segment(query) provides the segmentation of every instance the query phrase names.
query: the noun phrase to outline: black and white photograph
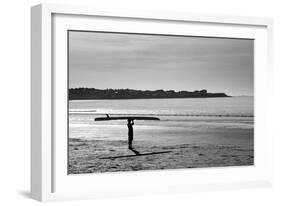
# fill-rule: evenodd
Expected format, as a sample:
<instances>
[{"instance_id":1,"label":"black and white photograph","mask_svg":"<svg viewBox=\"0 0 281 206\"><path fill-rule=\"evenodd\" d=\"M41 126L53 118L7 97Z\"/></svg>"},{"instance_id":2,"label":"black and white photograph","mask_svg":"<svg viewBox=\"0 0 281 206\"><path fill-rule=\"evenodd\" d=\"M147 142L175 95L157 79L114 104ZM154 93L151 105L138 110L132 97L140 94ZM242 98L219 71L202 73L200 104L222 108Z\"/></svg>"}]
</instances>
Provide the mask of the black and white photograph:
<instances>
[{"instance_id":1,"label":"black and white photograph","mask_svg":"<svg viewBox=\"0 0 281 206\"><path fill-rule=\"evenodd\" d=\"M254 166L254 39L248 39L174 35L127 33L68 30L68 174L100 173L111 172L180 169L237 166Z\"/></svg>"}]
</instances>

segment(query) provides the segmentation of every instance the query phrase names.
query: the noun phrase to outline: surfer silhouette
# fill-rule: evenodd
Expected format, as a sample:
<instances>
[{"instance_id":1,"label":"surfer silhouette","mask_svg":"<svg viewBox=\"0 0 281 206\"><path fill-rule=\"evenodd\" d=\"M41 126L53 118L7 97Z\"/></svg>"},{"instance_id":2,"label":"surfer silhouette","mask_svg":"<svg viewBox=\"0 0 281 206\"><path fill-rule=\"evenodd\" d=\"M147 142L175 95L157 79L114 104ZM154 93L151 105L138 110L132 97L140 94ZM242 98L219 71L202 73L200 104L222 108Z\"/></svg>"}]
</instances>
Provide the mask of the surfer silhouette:
<instances>
[{"instance_id":1,"label":"surfer silhouette","mask_svg":"<svg viewBox=\"0 0 281 206\"><path fill-rule=\"evenodd\" d=\"M129 119L128 120L128 125L127 123L128 129L128 147L129 149L133 149L132 145L133 139L133 129L134 121Z\"/></svg>"},{"instance_id":2,"label":"surfer silhouette","mask_svg":"<svg viewBox=\"0 0 281 206\"><path fill-rule=\"evenodd\" d=\"M133 137L133 130L134 120L132 120L128 119L128 125L127 123L128 129L128 148L132 151L137 155L140 155L140 153L132 147Z\"/></svg>"},{"instance_id":3,"label":"surfer silhouette","mask_svg":"<svg viewBox=\"0 0 281 206\"><path fill-rule=\"evenodd\" d=\"M106 113L106 117L99 117L95 118L95 121L101 121L118 120L127 120L128 132L128 149L135 153L137 155L142 155L142 154L133 148L132 144L133 140L133 130L134 120L160 120L159 118L155 117L150 117L132 116L119 116L111 117L107 114Z\"/></svg>"}]
</instances>

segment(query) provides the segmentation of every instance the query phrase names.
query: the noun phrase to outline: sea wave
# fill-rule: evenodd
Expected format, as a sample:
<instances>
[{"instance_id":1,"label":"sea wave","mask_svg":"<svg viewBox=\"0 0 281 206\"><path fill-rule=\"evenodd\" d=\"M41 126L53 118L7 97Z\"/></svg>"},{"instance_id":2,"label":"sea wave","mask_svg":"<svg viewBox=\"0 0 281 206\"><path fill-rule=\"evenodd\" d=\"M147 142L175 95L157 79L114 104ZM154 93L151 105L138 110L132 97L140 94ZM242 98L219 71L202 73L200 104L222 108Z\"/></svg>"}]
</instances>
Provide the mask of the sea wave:
<instances>
[{"instance_id":1,"label":"sea wave","mask_svg":"<svg viewBox=\"0 0 281 206\"><path fill-rule=\"evenodd\" d=\"M248 114L220 114L202 113L194 113L196 114L191 113L185 114L171 113L101 113L97 112L94 110L83 110L77 111L79 110L73 111L72 110L68 112L70 113L68 114L75 115L93 115L98 116L98 115L102 116L106 116L106 114L108 114L110 116L160 116L169 117L173 116L180 117L246 117L250 118L255 116L254 115Z\"/></svg>"}]
</instances>

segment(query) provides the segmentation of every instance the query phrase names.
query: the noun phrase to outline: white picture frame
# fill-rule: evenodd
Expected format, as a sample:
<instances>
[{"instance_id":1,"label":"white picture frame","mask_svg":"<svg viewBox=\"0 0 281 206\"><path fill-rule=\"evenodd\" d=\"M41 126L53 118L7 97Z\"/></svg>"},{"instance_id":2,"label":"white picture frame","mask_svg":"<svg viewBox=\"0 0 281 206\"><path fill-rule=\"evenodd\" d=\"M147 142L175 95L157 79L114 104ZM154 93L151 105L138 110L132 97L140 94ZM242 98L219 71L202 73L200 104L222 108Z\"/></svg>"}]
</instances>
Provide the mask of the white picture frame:
<instances>
[{"instance_id":1,"label":"white picture frame","mask_svg":"<svg viewBox=\"0 0 281 206\"><path fill-rule=\"evenodd\" d=\"M271 186L273 181L273 139L267 124L267 112L270 93L266 92L270 87L273 53L273 20L268 18L242 17L166 12L161 13L156 12L102 8L49 4L41 4L31 8L31 48L32 52L31 69L31 92L32 96L31 103L31 197L40 201L46 201L106 197L127 195L197 191L207 191L217 189L229 189ZM150 32L157 33L183 34L207 36L246 38L250 37L256 39L255 51L255 165L251 167L238 167L172 170L141 172L124 172L120 173L79 175L68 176L66 170L66 138L58 138L66 135L66 126L65 122L67 115L64 110L66 99L67 79L66 75L67 55L65 51L66 39L65 32L69 29L92 30L108 29L121 32L130 31L146 33ZM155 23L164 25L157 28L152 28ZM137 22L138 27L130 27ZM115 24L117 20L121 24Z\"/></svg>"}]
</instances>

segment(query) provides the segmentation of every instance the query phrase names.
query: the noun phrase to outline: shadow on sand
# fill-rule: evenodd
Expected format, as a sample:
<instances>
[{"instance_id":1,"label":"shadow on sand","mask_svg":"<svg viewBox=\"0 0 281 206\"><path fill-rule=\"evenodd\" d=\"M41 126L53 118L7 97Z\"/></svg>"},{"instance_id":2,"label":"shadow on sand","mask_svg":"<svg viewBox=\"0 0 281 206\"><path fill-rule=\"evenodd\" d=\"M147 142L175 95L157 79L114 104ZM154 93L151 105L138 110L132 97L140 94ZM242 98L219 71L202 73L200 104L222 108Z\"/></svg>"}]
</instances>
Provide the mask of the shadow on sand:
<instances>
[{"instance_id":1,"label":"shadow on sand","mask_svg":"<svg viewBox=\"0 0 281 206\"><path fill-rule=\"evenodd\" d=\"M135 153L134 155L122 155L118 156L104 157L98 159L113 159L120 158L135 157L143 156L152 155L160 154L169 153L173 151L165 151L157 152L145 153L141 153L136 150L132 148L129 149Z\"/></svg>"},{"instance_id":2,"label":"shadow on sand","mask_svg":"<svg viewBox=\"0 0 281 206\"><path fill-rule=\"evenodd\" d=\"M140 155L140 152L135 149L131 147L131 148L128 149L130 150L136 154L136 155Z\"/></svg>"}]
</instances>

